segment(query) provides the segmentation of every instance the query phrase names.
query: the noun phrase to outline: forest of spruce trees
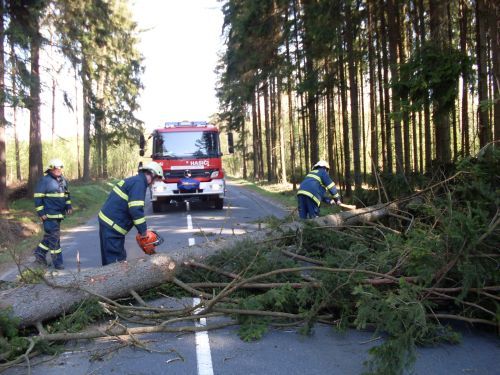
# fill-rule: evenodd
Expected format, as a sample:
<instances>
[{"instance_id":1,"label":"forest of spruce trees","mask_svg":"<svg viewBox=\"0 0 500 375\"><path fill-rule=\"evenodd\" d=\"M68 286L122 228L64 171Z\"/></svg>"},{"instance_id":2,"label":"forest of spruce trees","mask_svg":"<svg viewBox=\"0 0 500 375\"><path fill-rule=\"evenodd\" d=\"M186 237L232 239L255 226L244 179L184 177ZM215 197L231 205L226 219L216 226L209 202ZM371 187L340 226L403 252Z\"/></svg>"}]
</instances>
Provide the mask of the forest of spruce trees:
<instances>
[{"instance_id":1,"label":"forest of spruce trees","mask_svg":"<svg viewBox=\"0 0 500 375\"><path fill-rule=\"evenodd\" d=\"M333 174L349 194L351 187L359 188L373 171L391 175L424 174L476 152L490 142L500 138L500 46L499 23L500 5L494 0L258 0L254 1L228 0L223 5L226 49L220 63L218 95L221 103L221 119L240 135L243 177L297 183L316 160L326 159L332 167Z\"/></svg>"}]
</instances>

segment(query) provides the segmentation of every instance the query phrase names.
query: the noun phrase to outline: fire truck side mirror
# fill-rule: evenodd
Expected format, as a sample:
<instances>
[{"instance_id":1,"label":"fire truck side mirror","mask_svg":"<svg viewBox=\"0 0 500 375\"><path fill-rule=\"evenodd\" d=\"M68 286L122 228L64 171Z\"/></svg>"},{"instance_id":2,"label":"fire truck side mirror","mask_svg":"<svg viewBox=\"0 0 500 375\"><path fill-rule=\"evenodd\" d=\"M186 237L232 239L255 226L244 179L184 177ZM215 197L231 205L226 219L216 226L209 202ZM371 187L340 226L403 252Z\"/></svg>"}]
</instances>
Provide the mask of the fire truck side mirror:
<instances>
[{"instance_id":1,"label":"fire truck side mirror","mask_svg":"<svg viewBox=\"0 0 500 375\"><path fill-rule=\"evenodd\" d=\"M139 152L139 154L142 158L145 154L145 152L142 148Z\"/></svg>"},{"instance_id":2,"label":"fire truck side mirror","mask_svg":"<svg viewBox=\"0 0 500 375\"><path fill-rule=\"evenodd\" d=\"M227 135L228 139L228 151L230 154L234 153L234 146L233 135L232 133L228 133Z\"/></svg>"}]
</instances>

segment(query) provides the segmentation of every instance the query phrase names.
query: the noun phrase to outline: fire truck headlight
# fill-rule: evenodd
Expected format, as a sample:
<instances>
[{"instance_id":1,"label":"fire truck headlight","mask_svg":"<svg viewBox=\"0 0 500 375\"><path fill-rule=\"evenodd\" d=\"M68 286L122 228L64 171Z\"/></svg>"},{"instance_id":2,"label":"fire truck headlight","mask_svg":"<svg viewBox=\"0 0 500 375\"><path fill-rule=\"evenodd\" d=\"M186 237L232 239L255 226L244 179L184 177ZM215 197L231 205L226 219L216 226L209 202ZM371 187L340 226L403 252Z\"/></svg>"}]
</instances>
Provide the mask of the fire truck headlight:
<instances>
[{"instance_id":1,"label":"fire truck headlight","mask_svg":"<svg viewBox=\"0 0 500 375\"><path fill-rule=\"evenodd\" d=\"M215 170L215 171L211 173L211 178L217 178L219 175L219 170Z\"/></svg>"},{"instance_id":2,"label":"fire truck headlight","mask_svg":"<svg viewBox=\"0 0 500 375\"><path fill-rule=\"evenodd\" d=\"M157 185L153 187L153 191L158 192L163 192L165 189L165 187L161 185Z\"/></svg>"},{"instance_id":3,"label":"fire truck headlight","mask_svg":"<svg viewBox=\"0 0 500 375\"><path fill-rule=\"evenodd\" d=\"M214 183L216 184L212 184L211 186L212 190L222 190L222 184Z\"/></svg>"}]
</instances>

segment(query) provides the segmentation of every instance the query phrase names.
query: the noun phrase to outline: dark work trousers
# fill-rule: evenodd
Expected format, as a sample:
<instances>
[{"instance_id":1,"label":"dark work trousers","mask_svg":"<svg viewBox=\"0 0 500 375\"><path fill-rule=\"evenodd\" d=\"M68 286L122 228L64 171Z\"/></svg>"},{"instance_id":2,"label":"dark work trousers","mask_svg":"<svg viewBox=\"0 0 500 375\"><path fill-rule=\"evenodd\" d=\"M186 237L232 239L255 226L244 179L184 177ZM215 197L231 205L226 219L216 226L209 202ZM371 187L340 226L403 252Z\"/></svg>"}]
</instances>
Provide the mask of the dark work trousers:
<instances>
[{"instance_id":1,"label":"dark work trousers","mask_svg":"<svg viewBox=\"0 0 500 375\"><path fill-rule=\"evenodd\" d=\"M312 199L307 196L300 194L298 196L297 194L298 203L298 207L299 217L302 219L314 218L319 216L319 211L320 213L319 207Z\"/></svg>"},{"instance_id":2,"label":"dark work trousers","mask_svg":"<svg viewBox=\"0 0 500 375\"><path fill-rule=\"evenodd\" d=\"M43 222L44 236L42 240L38 245L34 252L36 257L45 259L47 252L50 252L52 260L54 266L63 266L63 260L62 251L60 245L60 219L48 219Z\"/></svg>"},{"instance_id":3,"label":"dark work trousers","mask_svg":"<svg viewBox=\"0 0 500 375\"><path fill-rule=\"evenodd\" d=\"M126 260L126 252L124 247L125 241L125 236L117 232L104 223L99 220L99 225L100 247L101 252L102 264L104 266L112 263Z\"/></svg>"}]
</instances>

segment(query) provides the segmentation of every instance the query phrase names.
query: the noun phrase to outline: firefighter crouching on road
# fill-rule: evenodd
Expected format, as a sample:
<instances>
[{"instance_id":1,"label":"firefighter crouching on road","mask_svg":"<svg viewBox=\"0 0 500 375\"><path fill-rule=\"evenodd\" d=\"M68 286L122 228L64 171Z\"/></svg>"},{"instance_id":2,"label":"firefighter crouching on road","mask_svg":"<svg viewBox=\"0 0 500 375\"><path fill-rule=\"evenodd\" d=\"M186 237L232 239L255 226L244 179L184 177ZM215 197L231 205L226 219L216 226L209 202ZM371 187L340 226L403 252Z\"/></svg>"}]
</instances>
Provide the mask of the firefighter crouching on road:
<instances>
[{"instance_id":1,"label":"firefighter crouching on road","mask_svg":"<svg viewBox=\"0 0 500 375\"><path fill-rule=\"evenodd\" d=\"M331 204L341 204L340 196L336 188L335 184L330 177L328 173L329 165L326 161L320 159L313 167L302 182L297 193L298 203L298 210L300 219L314 218L319 216L321 201ZM330 192L333 198L325 197L326 191Z\"/></svg>"},{"instance_id":2,"label":"firefighter crouching on road","mask_svg":"<svg viewBox=\"0 0 500 375\"><path fill-rule=\"evenodd\" d=\"M72 214L72 209L67 180L62 175L63 164L61 160L57 159L51 159L48 167L45 171L46 175L39 181L34 194L35 207L38 215L43 222L44 234L43 238L34 251L35 258L35 262L40 265L47 266L46 254L50 252L53 266L59 270L64 269L62 251L60 245L60 224L66 214Z\"/></svg>"},{"instance_id":3,"label":"firefighter crouching on road","mask_svg":"<svg viewBox=\"0 0 500 375\"><path fill-rule=\"evenodd\" d=\"M107 199L98 215L99 219L99 225L100 245L102 261L103 266L112 263L126 260L127 255L124 246L125 240L125 236L134 225L141 237L146 237L148 232L144 211L145 199L147 187L151 185L155 180L163 178L163 171L161 166L155 162L151 162L141 166L137 175L118 182L110 193Z\"/></svg>"}]
</instances>

